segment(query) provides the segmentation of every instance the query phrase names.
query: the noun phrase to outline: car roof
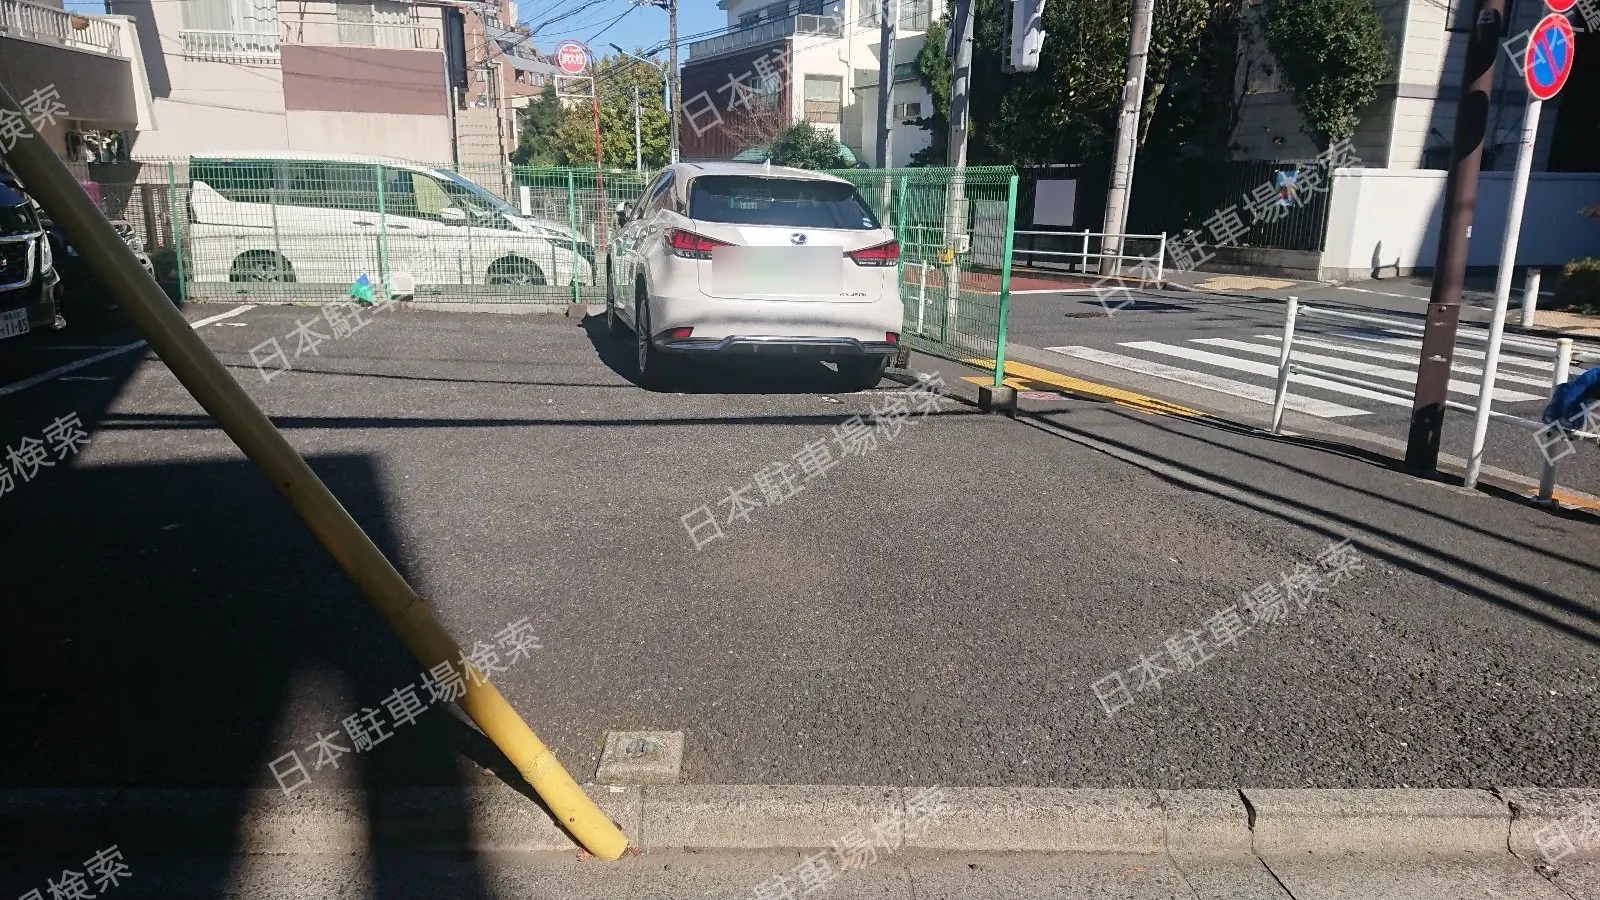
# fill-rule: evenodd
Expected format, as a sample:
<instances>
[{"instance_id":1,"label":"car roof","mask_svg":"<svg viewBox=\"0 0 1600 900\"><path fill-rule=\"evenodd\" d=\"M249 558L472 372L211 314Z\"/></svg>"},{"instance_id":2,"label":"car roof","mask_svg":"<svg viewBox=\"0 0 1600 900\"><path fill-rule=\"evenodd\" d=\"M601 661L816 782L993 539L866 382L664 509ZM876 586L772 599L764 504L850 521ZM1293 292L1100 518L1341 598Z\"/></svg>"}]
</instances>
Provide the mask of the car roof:
<instances>
[{"instance_id":1,"label":"car roof","mask_svg":"<svg viewBox=\"0 0 1600 900\"><path fill-rule=\"evenodd\" d=\"M735 175L835 182L849 184L845 179L823 172L798 168L754 163L716 162L683 162L672 166L675 172L687 179L708 175Z\"/></svg>"},{"instance_id":2,"label":"car roof","mask_svg":"<svg viewBox=\"0 0 1600 900\"><path fill-rule=\"evenodd\" d=\"M372 155L307 151L255 150L228 150L213 152L192 152L188 154L189 159L259 161L299 161L384 164L421 171L443 171L449 167L442 164L433 164L400 158Z\"/></svg>"}]
</instances>

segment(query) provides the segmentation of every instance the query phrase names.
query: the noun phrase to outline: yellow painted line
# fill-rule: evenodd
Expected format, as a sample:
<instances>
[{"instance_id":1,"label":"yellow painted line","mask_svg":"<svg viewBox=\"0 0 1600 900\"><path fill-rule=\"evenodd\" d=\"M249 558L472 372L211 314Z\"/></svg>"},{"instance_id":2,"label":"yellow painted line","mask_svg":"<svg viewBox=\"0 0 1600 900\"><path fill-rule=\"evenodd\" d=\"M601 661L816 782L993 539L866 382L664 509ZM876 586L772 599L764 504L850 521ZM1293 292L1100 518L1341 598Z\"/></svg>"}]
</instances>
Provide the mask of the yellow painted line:
<instances>
[{"instance_id":1,"label":"yellow painted line","mask_svg":"<svg viewBox=\"0 0 1600 900\"><path fill-rule=\"evenodd\" d=\"M1588 510L1600 512L1600 503L1570 494L1558 489L1552 492L1552 498L1563 504ZM1537 497L1537 490L1527 490L1525 495L1531 498Z\"/></svg>"},{"instance_id":2,"label":"yellow painted line","mask_svg":"<svg viewBox=\"0 0 1600 900\"><path fill-rule=\"evenodd\" d=\"M1031 390L1034 388L1027 382L1017 378L1008 377L1001 383L1020 391ZM965 376L962 380L978 385L989 385L993 384L993 378L980 376Z\"/></svg>"},{"instance_id":3,"label":"yellow painted line","mask_svg":"<svg viewBox=\"0 0 1600 900\"><path fill-rule=\"evenodd\" d=\"M1210 418L1207 414L1144 394L1081 379L1039 367L1008 360L1006 367L1008 384L1014 378L1046 384L1066 392L1081 396L1109 400L1125 407L1161 415L1173 415L1200 418ZM963 360L966 364L993 370L994 360L970 358Z\"/></svg>"},{"instance_id":4,"label":"yellow painted line","mask_svg":"<svg viewBox=\"0 0 1600 900\"><path fill-rule=\"evenodd\" d=\"M1209 290L1241 290L1280 289L1293 286L1298 282L1249 276L1229 275L1221 275L1198 283L1196 287Z\"/></svg>"}]
</instances>

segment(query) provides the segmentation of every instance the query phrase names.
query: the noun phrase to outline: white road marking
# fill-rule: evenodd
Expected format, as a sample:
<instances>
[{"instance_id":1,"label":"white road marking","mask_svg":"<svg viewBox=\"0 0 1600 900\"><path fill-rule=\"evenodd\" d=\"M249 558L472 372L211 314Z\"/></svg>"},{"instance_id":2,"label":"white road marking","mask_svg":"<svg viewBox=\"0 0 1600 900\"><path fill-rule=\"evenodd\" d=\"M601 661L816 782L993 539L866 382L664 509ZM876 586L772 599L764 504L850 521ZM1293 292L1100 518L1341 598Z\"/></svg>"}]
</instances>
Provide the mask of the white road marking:
<instances>
[{"instance_id":1,"label":"white road marking","mask_svg":"<svg viewBox=\"0 0 1600 900\"><path fill-rule=\"evenodd\" d=\"M1274 379L1277 374L1277 366L1189 348L1150 341L1121 343L1119 346L1186 359L1219 368L1231 369ZM1413 404L1411 400L1366 389L1342 384L1313 376L1296 376L1292 383L1365 398L1392 405L1409 407Z\"/></svg>"},{"instance_id":2,"label":"white road marking","mask_svg":"<svg viewBox=\"0 0 1600 900\"><path fill-rule=\"evenodd\" d=\"M1334 333L1339 337L1408 348L1420 351L1422 344L1421 340L1378 335L1360 331L1341 331ZM1500 361L1503 363L1554 372L1554 361L1533 359L1506 354L1502 354ZM1485 360L1486 352L1467 348L1457 347L1452 355L1472 359Z\"/></svg>"},{"instance_id":3,"label":"white road marking","mask_svg":"<svg viewBox=\"0 0 1600 900\"><path fill-rule=\"evenodd\" d=\"M1425 323L1403 320L1399 320L1326 309L1322 307L1313 307L1315 313L1310 317L1327 316L1376 323L1392 329L1403 330L1419 334L1425 330ZM1514 345L1529 350L1534 350L1554 355L1554 341L1524 337L1507 333L1502 335L1502 344L1509 346ZM1457 328L1457 337L1485 343L1488 339L1488 330L1462 325Z\"/></svg>"},{"instance_id":4,"label":"white road marking","mask_svg":"<svg viewBox=\"0 0 1600 900\"><path fill-rule=\"evenodd\" d=\"M1274 390L1209 374L1166 365L1161 363L1082 346L1046 347L1051 351L1121 369L1164 379L1268 405L1274 402ZM1285 399L1286 408L1323 418L1337 418L1367 415L1366 411L1291 393Z\"/></svg>"},{"instance_id":5,"label":"white road marking","mask_svg":"<svg viewBox=\"0 0 1600 900\"><path fill-rule=\"evenodd\" d=\"M77 370L121 354L145 348L148 342L142 340L135 343L114 347L93 356L71 362L8 385L0 387L0 398L55 379ZM238 315L250 309L254 308L254 304L246 304L232 310L191 323L191 328L199 328L212 323Z\"/></svg>"},{"instance_id":6,"label":"white road marking","mask_svg":"<svg viewBox=\"0 0 1600 900\"><path fill-rule=\"evenodd\" d=\"M1319 354L1300 352L1298 340L1295 349L1295 361L1322 368L1347 371L1387 380L1400 382L1414 389L1417 376L1416 371L1353 361ZM1215 346L1273 358L1279 358L1281 348L1277 347L1223 338L1193 339L1193 343ZM1494 401L1505 403L1544 399L1538 396L1512 390L1496 388L1493 393ZM1448 391L1476 397L1479 390L1478 384L1451 378L1448 382Z\"/></svg>"},{"instance_id":7,"label":"white road marking","mask_svg":"<svg viewBox=\"0 0 1600 900\"><path fill-rule=\"evenodd\" d=\"M1414 366L1418 360L1417 354L1390 353L1374 349L1298 336L1294 340L1295 347L1306 346L1355 354ZM1527 385L1548 390L1550 380L1500 371L1496 372L1497 383L1503 381ZM1452 371L1478 376L1482 375L1482 368L1452 361ZM1281 344L1282 335L1259 334L1254 336L1257 340L1266 340ZM1501 362L1516 362L1511 355L1502 353ZM1515 364L1538 366L1535 360Z\"/></svg>"}]
</instances>

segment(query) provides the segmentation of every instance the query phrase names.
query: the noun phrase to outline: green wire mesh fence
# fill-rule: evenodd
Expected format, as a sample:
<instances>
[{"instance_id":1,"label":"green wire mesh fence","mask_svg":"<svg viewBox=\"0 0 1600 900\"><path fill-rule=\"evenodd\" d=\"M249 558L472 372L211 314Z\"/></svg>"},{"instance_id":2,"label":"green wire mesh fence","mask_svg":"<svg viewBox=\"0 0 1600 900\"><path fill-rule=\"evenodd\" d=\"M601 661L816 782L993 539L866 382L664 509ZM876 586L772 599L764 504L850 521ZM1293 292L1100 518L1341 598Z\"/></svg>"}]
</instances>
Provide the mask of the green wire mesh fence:
<instances>
[{"instance_id":1,"label":"green wire mesh fence","mask_svg":"<svg viewBox=\"0 0 1600 900\"><path fill-rule=\"evenodd\" d=\"M131 221L151 251L181 247L169 264L185 299L323 302L342 298L363 273L379 292L419 301L518 304L602 303L605 298L605 260L617 204L635 202L655 173L550 167L453 167L394 160L263 155L141 161L97 184L106 215ZM996 384L1002 376L1018 178L1013 167L840 170L832 173L852 182L901 244L900 283L905 312L904 342L916 349L996 370Z\"/></svg>"}]
</instances>

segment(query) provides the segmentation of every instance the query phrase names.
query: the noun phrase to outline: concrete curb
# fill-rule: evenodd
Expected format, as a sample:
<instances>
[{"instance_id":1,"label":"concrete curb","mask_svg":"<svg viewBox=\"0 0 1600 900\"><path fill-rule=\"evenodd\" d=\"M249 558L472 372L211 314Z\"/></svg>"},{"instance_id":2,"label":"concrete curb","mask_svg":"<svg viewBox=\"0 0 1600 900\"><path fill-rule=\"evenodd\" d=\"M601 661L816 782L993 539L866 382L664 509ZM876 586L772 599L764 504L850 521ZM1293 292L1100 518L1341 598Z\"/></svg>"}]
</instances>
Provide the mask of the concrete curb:
<instances>
[{"instance_id":1,"label":"concrete curb","mask_svg":"<svg viewBox=\"0 0 1600 900\"><path fill-rule=\"evenodd\" d=\"M1511 852L1532 863L1542 857L1536 834L1555 822L1578 828L1586 803L1600 811L1600 789L1312 789L1177 790L942 787L944 808L925 828L887 829L904 848L940 851L1155 855L1229 857L1256 854L1470 855ZM369 793L347 789L303 789L288 797L278 790L176 789L17 789L0 792L0 829L15 837L0 854L31 855L116 843L129 853L204 852L279 855L360 853L377 840L387 847L424 851L570 851L574 846L536 802L502 783L472 788L411 788ZM854 831L871 836L875 827L915 819L917 788L852 786L678 785L635 787L588 785L585 789L641 850L822 849ZM1579 848L1580 856L1600 858L1598 845Z\"/></svg>"}]
</instances>

